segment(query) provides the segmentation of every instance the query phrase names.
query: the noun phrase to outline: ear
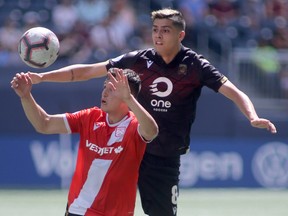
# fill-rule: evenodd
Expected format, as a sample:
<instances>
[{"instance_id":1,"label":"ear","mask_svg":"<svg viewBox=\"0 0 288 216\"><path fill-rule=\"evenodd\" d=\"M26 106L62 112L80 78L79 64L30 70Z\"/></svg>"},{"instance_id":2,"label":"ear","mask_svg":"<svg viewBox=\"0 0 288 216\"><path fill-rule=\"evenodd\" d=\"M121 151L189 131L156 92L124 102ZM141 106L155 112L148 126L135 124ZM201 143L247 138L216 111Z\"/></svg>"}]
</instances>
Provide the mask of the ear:
<instances>
[{"instance_id":1,"label":"ear","mask_svg":"<svg viewBox=\"0 0 288 216\"><path fill-rule=\"evenodd\" d=\"M185 31L180 31L179 36L180 43L185 37Z\"/></svg>"}]
</instances>

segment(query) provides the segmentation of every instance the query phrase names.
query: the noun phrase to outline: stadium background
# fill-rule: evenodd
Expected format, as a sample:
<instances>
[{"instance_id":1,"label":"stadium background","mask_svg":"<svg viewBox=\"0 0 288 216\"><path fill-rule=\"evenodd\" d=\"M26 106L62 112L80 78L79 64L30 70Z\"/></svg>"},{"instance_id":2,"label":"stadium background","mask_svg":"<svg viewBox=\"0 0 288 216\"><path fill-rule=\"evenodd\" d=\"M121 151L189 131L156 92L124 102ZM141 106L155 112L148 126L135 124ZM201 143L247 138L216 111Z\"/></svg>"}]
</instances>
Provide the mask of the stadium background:
<instances>
[{"instance_id":1,"label":"stadium background","mask_svg":"<svg viewBox=\"0 0 288 216\"><path fill-rule=\"evenodd\" d=\"M77 146L77 136L40 135L35 132L26 119L18 98L10 87L10 82L15 73L30 70L39 72L44 70L33 70L22 63L17 52L17 43L23 32L34 26L41 26L49 28L56 33L60 40L61 49L59 59L46 70L50 70L75 63L88 63L103 60L131 50L149 47L151 43L150 34L150 11L166 6L177 8L183 12L187 21L187 36L183 43L202 54L250 96L255 105L259 115L271 119L278 128L278 134L272 135L264 130L254 129L231 102L209 90L204 89L198 105L198 115L191 131L191 152L183 157L181 169L181 188L275 188L286 191L288 184L288 143L287 136L288 98L288 63L288 32L287 28L288 4L286 0L140 0L84 0L80 1L64 0L60 1L52 0L0 0L0 112L0 189L7 189L48 189L67 188L73 171ZM74 83L44 83L33 86L33 93L40 104L50 113L71 112L90 106L98 105L103 79Z\"/></svg>"}]
</instances>

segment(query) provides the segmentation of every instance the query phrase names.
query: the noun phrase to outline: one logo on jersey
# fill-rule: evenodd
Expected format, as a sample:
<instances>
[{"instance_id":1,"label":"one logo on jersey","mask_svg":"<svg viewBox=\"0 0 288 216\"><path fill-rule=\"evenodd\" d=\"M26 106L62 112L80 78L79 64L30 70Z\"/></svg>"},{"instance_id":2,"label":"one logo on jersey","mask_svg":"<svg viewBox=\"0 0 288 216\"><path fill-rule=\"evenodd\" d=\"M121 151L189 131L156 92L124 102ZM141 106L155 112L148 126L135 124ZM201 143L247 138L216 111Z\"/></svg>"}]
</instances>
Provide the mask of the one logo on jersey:
<instances>
[{"instance_id":1,"label":"one logo on jersey","mask_svg":"<svg viewBox=\"0 0 288 216\"><path fill-rule=\"evenodd\" d=\"M187 73L187 65L185 64L180 64L178 70L177 74L178 73L180 75L186 75Z\"/></svg>"},{"instance_id":2,"label":"one logo on jersey","mask_svg":"<svg viewBox=\"0 0 288 216\"><path fill-rule=\"evenodd\" d=\"M151 85L150 86L150 90L152 93L152 95L155 95L159 97L166 97L171 94L171 93L173 89L173 85L171 81L168 78L164 77L160 77L156 79L155 79ZM164 84L166 88L164 90L160 91L158 86Z\"/></svg>"},{"instance_id":3,"label":"one logo on jersey","mask_svg":"<svg viewBox=\"0 0 288 216\"><path fill-rule=\"evenodd\" d=\"M147 68L151 68L150 67L153 63L153 61L149 60L147 60Z\"/></svg>"},{"instance_id":4,"label":"one logo on jersey","mask_svg":"<svg viewBox=\"0 0 288 216\"><path fill-rule=\"evenodd\" d=\"M173 88L173 84L172 83L168 78L164 77L160 77L156 79L155 79L151 85L149 86L152 93L152 95L155 95L161 98L155 98L150 101L151 106L152 106L154 111L159 112L168 112L168 109L171 108L172 105L170 101L168 100L160 99L169 96L172 92Z\"/></svg>"}]
</instances>

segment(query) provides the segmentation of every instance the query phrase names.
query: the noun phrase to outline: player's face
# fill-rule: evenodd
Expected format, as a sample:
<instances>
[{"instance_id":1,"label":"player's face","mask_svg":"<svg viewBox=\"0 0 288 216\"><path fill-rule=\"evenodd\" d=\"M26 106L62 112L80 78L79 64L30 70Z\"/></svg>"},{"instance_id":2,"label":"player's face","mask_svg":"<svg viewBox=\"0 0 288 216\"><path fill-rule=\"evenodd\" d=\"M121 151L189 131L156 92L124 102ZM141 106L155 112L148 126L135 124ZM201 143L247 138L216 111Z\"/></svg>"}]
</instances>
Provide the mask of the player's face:
<instances>
[{"instance_id":1,"label":"player's face","mask_svg":"<svg viewBox=\"0 0 288 216\"><path fill-rule=\"evenodd\" d=\"M107 79L104 84L104 88L102 92L101 105L101 109L107 113L114 113L119 112L120 109L121 111L121 106L123 105L123 101L118 97L116 96L115 92L112 88L112 86L107 84L108 83Z\"/></svg>"},{"instance_id":2,"label":"player's face","mask_svg":"<svg viewBox=\"0 0 288 216\"><path fill-rule=\"evenodd\" d=\"M179 50L181 42L183 39L185 34L184 31L181 31L173 25L171 20L167 19L155 19L153 24L152 33L152 37L154 46L158 54L162 56L168 55L172 53L173 54L177 54Z\"/></svg>"}]
</instances>

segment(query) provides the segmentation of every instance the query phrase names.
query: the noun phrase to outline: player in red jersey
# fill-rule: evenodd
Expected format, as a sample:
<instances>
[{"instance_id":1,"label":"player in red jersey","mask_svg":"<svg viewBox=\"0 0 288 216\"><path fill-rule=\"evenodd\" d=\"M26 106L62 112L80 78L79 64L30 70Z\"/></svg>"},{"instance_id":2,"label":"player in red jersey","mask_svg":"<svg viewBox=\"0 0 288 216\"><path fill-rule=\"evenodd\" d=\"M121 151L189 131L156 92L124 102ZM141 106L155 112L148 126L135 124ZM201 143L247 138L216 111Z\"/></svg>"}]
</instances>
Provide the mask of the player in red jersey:
<instances>
[{"instance_id":1,"label":"player in red jersey","mask_svg":"<svg viewBox=\"0 0 288 216\"><path fill-rule=\"evenodd\" d=\"M196 116L196 105L202 89L205 86L223 95L234 102L253 127L266 129L272 133L276 133L276 126L266 118L259 118L249 97L235 86L206 59L189 48L183 46L182 41L185 36L185 22L180 12L172 9L162 9L152 12L152 36L154 48L134 51L104 62L92 64L80 64L68 66L60 69L39 74L31 73L32 78L34 83L49 81L64 82L86 80L106 75L108 69L112 67L129 68L138 73L141 79L142 85L138 100L153 117L159 126L159 135L147 147L141 164L138 183L143 211L150 216L177 216L177 206L180 160L180 155L184 154L189 150L190 138L190 130Z\"/></svg>"},{"instance_id":2,"label":"player in red jersey","mask_svg":"<svg viewBox=\"0 0 288 216\"><path fill-rule=\"evenodd\" d=\"M11 82L11 86L19 96L24 110L27 117L31 123L38 132L47 134L66 133L80 133L80 139L76 167L72 180L68 196L67 215L104 216L125 216L134 215L135 201L136 197L138 176L140 163L143 157L147 143L154 139L158 132L158 126L151 116L135 99L140 89L140 78L135 72L129 69L111 69L115 77L108 72L108 78L105 82L101 102L101 108L95 107L82 110L74 113L70 113L54 115L47 114L35 101L31 93L32 82L28 74L21 73L16 75Z\"/></svg>"}]
</instances>

